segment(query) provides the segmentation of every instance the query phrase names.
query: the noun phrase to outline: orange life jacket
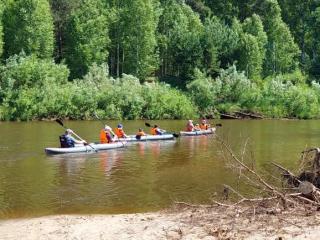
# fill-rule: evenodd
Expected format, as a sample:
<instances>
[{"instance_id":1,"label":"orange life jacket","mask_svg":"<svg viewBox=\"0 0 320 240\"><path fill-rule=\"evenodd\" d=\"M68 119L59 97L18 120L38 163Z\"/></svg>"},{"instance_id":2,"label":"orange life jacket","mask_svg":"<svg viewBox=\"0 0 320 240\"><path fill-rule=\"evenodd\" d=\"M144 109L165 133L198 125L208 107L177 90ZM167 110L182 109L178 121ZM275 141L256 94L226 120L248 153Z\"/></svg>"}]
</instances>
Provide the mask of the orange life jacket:
<instances>
[{"instance_id":1,"label":"orange life jacket","mask_svg":"<svg viewBox=\"0 0 320 240\"><path fill-rule=\"evenodd\" d=\"M103 128L100 132L100 143L109 143L106 133L104 129Z\"/></svg>"},{"instance_id":2,"label":"orange life jacket","mask_svg":"<svg viewBox=\"0 0 320 240\"><path fill-rule=\"evenodd\" d=\"M140 131L135 135L140 136L146 136L146 134L142 131Z\"/></svg>"},{"instance_id":3,"label":"orange life jacket","mask_svg":"<svg viewBox=\"0 0 320 240\"><path fill-rule=\"evenodd\" d=\"M151 135L157 135L157 128L151 128Z\"/></svg>"},{"instance_id":4,"label":"orange life jacket","mask_svg":"<svg viewBox=\"0 0 320 240\"><path fill-rule=\"evenodd\" d=\"M200 124L200 129L203 130L208 130L209 125L207 124Z\"/></svg>"},{"instance_id":5,"label":"orange life jacket","mask_svg":"<svg viewBox=\"0 0 320 240\"><path fill-rule=\"evenodd\" d=\"M117 136L119 138L124 138L124 134L125 136L123 129L117 128L115 128L114 132Z\"/></svg>"}]
</instances>

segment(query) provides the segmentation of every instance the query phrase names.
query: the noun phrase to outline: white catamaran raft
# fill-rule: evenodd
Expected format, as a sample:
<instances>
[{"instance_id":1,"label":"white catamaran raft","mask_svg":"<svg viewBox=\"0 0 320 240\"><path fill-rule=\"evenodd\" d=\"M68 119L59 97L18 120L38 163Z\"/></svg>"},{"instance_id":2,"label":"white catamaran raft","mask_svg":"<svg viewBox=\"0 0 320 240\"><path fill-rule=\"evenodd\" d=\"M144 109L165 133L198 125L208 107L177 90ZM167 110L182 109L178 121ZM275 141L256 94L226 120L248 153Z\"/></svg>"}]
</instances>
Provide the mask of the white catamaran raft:
<instances>
[{"instance_id":1,"label":"white catamaran raft","mask_svg":"<svg viewBox=\"0 0 320 240\"><path fill-rule=\"evenodd\" d=\"M92 144L84 146L84 145L79 146L79 145L74 146L76 147L68 148L45 148L45 152L48 154L56 154L73 153L90 152L94 152L102 150L106 150L119 148L124 147L126 143L122 142L114 142L116 143L98 144L92 143Z\"/></svg>"},{"instance_id":2,"label":"white catamaran raft","mask_svg":"<svg viewBox=\"0 0 320 240\"><path fill-rule=\"evenodd\" d=\"M210 128L207 130L201 130L189 132L185 131L180 131L180 135L183 136L194 136L203 135L214 134L216 130L215 126L214 128Z\"/></svg>"},{"instance_id":3,"label":"white catamaran raft","mask_svg":"<svg viewBox=\"0 0 320 240\"><path fill-rule=\"evenodd\" d=\"M151 141L166 140L170 140L174 139L174 135L172 134L164 134L162 135L151 135L141 136L140 138L135 135L129 135L128 138L121 138L117 141L137 142L144 141Z\"/></svg>"}]
</instances>

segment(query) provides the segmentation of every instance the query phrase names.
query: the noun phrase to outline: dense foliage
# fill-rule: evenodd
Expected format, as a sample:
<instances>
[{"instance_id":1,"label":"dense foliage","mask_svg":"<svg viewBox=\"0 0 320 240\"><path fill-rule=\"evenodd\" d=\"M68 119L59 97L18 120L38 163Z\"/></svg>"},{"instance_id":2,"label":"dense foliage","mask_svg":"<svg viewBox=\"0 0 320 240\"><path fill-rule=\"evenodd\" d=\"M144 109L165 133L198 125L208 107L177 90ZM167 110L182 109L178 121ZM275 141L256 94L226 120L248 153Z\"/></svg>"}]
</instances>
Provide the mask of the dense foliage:
<instances>
[{"instance_id":1,"label":"dense foliage","mask_svg":"<svg viewBox=\"0 0 320 240\"><path fill-rule=\"evenodd\" d=\"M320 35L318 30L320 25L320 2L316 0L296 1L284 0L110 0L0 0L0 120L24 120L57 117L67 117L75 119L89 119L94 117L134 119L143 118L185 118L197 115L213 115L219 112L231 112L237 110L259 112L271 117L320 118Z\"/></svg>"}]
</instances>

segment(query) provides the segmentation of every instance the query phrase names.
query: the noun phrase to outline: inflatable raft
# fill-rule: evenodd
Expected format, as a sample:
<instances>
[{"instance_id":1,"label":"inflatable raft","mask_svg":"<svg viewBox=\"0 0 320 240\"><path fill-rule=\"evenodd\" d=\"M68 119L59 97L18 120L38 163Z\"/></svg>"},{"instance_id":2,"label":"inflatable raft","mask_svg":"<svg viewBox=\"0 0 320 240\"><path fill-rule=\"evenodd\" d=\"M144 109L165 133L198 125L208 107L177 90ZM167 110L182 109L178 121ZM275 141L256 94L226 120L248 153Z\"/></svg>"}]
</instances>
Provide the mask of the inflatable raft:
<instances>
[{"instance_id":1,"label":"inflatable raft","mask_svg":"<svg viewBox=\"0 0 320 240\"><path fill-rule=\"evenodd\" d=\"M114 142L116 143L102 144L97 144L93 143L89 145L83 146L84 145L78 146L80 145L70 148L45 148L45 152L48 154L58 154L73 153L90 152L94 152L103 150L114 149L124 147L126 143L124 142Z\"/></svg>"},{"instance_id":2,"label":"inflatable raft","mask_svg":"<svg viewBox=\"0 0 320 240\"><path fill-rule=\"evenodd\" d=\"M194 136L203 135L214 134L216 130L216 128L211 128L207 130L202 130L189 132L185 131L180 131L180 135L183 136Z\"/></svg>"},{"instance_id":3,"label":"inflatable raft","mask_svg":"<svg viewBox=\"0 0 320 240\"><path fill-rule=\"evenodd\" d=\"M174 139L174 135L172 134L164 134L162 135L151 135L141 136L140 138L135 135L129 135L128 138L120 138L118 141L134 142L139 141L153 141L166 140L170 140Z\"/></svg>"}]
</instances>

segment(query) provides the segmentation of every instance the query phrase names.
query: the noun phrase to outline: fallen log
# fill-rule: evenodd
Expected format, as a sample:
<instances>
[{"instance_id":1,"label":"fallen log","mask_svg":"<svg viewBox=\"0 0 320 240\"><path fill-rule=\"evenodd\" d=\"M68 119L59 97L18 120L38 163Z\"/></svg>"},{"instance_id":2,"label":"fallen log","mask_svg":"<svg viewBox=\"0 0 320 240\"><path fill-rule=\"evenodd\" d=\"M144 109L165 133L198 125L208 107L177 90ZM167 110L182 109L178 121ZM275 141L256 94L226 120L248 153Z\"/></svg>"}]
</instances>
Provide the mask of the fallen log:
<instances>
[{"instance_id":1,"label":"fallen log","mask_svg":"<svg viewBox=\"0 0 320 240\"><path fill-rule=\"evenodd\" d=\"M223 119L241 119L241 118L234 115L227 114L221 113L220 114L220 118Z\"/></svg>"},{"instance_id":2,"label":"fallen log","mask_svg":"<svg viewBox=\"0 0 320 240\"><path fill-rule=\"evenodd\" d=\"M315 186L311 183L307 181L302 181L299 185L299 187L298 188L300 193L307 198L313 200L317 202L319 202L320 198L320 193Z\"/></svg>"},{"instance_id":3,"label":"fallen log","mask_svg":"<svg viewBox=\"0 0 320 240\"><path fill-rule=\"evenodd\" d=\"M239 115L243 118L259 119L263 119L264 118L263 116L251 113L247 113L238 111L233 112L237 115Z\"/></svg>"}]
</instances>

